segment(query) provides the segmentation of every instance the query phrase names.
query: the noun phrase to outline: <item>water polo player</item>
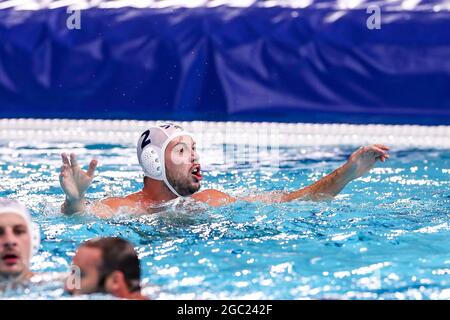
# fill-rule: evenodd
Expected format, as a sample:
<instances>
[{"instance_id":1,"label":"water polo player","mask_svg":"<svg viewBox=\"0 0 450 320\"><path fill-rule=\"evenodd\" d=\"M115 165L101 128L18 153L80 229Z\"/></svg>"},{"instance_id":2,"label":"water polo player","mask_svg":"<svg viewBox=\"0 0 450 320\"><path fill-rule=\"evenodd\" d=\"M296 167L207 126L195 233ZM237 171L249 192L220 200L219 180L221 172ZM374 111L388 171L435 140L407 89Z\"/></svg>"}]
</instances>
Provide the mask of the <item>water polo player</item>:
<instances>
[{"instance_id":1,"label":"water polo player","mask_svg":"<svg viewBox=\"0 0 450 320\"><path fill-rule=\"evenodd\" d=\"M195 200L214 206L226 205L237 200L271 202L285 202L298 199L305 200L321 200L333 198L351 181L363 175L371 169L377 161L385 161L388 157L388 147L378 144L360 148L352 154L346 163L331 173L309 186L290 192L270 192L237 198L215 189L210 189L199 191L202 179L201 168L196 150L196 143L192 135L176 124L166 124L149 128L141 135L137 145L137 156L144 173L144 185L142 190L124 197L112 197L100 200L89 205L89 211L103 217L110 216L118 212L120 208L124 208L133 213L147 213L149 207L169 201L179 197L191 197ZM92 181L97 164L97 160L91 161L87 172L83 171L77 163L76 155L72 153L69 158L66 154L62 154L63 165L61 169L60 184L66 196L62 209L62 213L69 214L86 211L87 205L85 194Z\"/></svg>"},{"instance_id":2,"label":"water polo player","mask_svg":"<svg viewBox=\"0 0 450 320\"><path fill-rule=\"evenodd\" d=\"M30 262L32 255L38 251L40 243L40 235L38 226L31 221L31 217L24 205L14 200L4 198L0 198L0 289L5 286L10 286L15 283L23 282L30 279L33 275L30 269Z\"/></svg>"}]
</instances>

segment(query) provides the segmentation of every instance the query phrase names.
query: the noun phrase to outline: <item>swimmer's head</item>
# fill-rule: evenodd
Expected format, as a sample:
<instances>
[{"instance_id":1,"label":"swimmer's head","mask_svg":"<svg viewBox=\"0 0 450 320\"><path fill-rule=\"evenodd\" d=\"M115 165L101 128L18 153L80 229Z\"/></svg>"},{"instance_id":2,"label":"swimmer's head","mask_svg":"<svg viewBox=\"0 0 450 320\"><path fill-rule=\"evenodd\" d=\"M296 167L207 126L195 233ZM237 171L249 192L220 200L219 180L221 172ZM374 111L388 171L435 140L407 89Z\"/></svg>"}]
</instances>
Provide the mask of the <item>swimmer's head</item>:
<instances>
[{"instance_id":1,"label":"swimmer's head","mask_svg":"<svg viewBox=\"0 0 450 320\"><path fill-rule=\"evenodd\" d=\"M79 286L67 286L71 283L69 278L66 284L66 291L73 295L97 293L106 293L111 294L117 297L128 298L134 294L140 293L141 287L140 278L141 274L140 267L140 261L136 252L132 244L123 239L114 237L92 239L85 242L78 248L73 260L73 265L78 268L80 277Z\"/></svg>"},{"instance_id":2,"label":"swimmer's head","mask_svg":"<svg viewBox=\"0 0 450 320\"><path fill-rule=\"evenodd\" d=\"M31 217L24 205L14 200L0 198L0 275L4 277L18 277L29 272L29 266L32 255L38 251L40 242L39 227L31 221Z\"/></svg>"},{"instance_id":3,"label":"swimmer's head","mask_svg":"<svg viewBox=\"0 0 450 320\"><path fill-rule=\"evenodd\" d=\"M144 172L145 176L155 180L163 181L166 186L171 192L177 196L188 196L193 194L200 189L200 182L202 178L198 155L196 152L196 144L192 135L188 132L184 131L182 127L170 123L163 125L152 127L142 133L137 145L137 153L139 162Z\"/></svg>"}]
</instances>

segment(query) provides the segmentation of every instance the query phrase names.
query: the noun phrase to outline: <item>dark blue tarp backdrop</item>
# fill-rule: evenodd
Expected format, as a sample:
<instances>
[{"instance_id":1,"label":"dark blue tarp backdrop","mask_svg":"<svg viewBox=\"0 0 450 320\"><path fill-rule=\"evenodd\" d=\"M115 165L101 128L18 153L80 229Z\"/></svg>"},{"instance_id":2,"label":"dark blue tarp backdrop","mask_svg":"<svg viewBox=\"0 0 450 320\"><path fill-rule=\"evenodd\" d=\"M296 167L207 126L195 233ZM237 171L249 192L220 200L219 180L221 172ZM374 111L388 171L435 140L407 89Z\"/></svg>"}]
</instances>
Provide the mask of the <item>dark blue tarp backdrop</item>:
<instances>
[{"instance_id":1,"label":"dark blue tarp backdrop","mask_svg":"<svg viewBox=\"0 0 450 320\"><path fill-rule=\"evenodd\" d=\"M0 10L0 117L44 117L89 118L242 120L405 123L450 124L450 11L433 12L431 4L418 10L381 10L381 29L369 30L366 25L369 15L364 8L345 11L312 5L303 9L280 7L263 8L255 6L244 8L219 7L213 8L185 8L145 9L130 8L104 9L94 8L81 11L81 30L70 30L65 26L69 15L64 8L32 11Z\"/></svg>"}]
</instances>

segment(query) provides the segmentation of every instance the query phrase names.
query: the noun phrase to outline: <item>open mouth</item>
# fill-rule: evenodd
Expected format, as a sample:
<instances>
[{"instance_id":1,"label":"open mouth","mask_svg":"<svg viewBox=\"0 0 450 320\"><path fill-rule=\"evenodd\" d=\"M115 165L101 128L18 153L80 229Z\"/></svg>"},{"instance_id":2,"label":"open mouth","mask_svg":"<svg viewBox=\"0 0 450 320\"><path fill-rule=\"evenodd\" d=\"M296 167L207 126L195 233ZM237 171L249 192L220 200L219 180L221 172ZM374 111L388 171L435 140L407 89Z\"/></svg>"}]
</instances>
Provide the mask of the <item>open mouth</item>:
<instances>
[{"instance_id":1,"label":"open mouth","mask_svg":"<svg viewBox=\"0 0 450 320\"><path fill-rule=\"evenodd\" d=\"M201 169L200 165L196 165L191 169L191 173L194 178L198 181L202 180Z\"/></svg>"},{"instance_id":2,"label":"open mouth","mask_svg":"<svg viewBox=\"0 0 450 320\"><path fill-rule=\"evenodd\" d=\"M6 265L13 265L17 264L19 260L19 256L15 254L11 253L7 254L4 254L1 259Z\"/></svg>"}]
</instances>

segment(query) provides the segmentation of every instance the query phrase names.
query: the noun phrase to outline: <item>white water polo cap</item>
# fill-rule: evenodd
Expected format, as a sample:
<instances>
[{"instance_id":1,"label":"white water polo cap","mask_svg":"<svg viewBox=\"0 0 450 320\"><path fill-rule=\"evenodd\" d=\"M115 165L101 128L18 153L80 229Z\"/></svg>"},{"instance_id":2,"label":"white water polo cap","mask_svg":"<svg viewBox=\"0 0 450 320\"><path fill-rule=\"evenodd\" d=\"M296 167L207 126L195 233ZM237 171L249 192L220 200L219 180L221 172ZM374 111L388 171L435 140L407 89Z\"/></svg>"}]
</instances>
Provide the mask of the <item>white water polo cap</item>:
<instances>
[{"instance_id":1,"label":"white water polo cap","mask_svg":"<svg viewBox=\"0 0 450 320\"><path fill-rule=\"evenodd\" d=\"M15 214L23 218L25 221L28 231L30 235L30 247L31 251L30 252L32 256L37 253L39 249L40 243L40 234L39 227L36 223L32 222L30 213L24 205L19 202L15 200L4 198L0 198L0 215L5 214Z\"/></svg>"},{"instance_id":2,"label":"white water polo cap","mask_svg":"<svg viewBox=\"0 0 450 320\"><path fill-rule=\"evenodd\" d=\"M146 176L153 179L163 181L172 193L181 198L181 196L168 181L165 169L165 151L169 143L175 138L182 136L189 136L194 139L193 135L185 130L180 126L170 123L152 127L142 133L137 144L137 152L138 160Z\"/></svg>"}]
</instances>

